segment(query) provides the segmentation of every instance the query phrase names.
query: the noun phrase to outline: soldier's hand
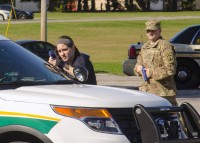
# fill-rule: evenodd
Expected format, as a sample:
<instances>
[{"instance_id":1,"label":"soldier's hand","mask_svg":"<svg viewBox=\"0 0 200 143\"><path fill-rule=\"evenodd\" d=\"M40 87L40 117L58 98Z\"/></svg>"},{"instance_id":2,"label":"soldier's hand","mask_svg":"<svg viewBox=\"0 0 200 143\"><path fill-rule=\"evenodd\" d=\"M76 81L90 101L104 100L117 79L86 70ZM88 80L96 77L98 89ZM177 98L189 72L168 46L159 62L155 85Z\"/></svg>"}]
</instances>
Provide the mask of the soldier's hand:
<instances>
[{"instance_id":1,"label":"soldier's hand","mask_svg":"<svg viewBox=\"0 0 200 143\"><path fill-rule=\"evenodd\" d=\"M147 77L148 79L151 75L150 70L150 68L145 68Z\"/></svg>"},{"instance_id":2,"label":"soldier's hand","mask_svg":"<svg viewBox=\"0 0 200 143\"><path fill-rule=\"evenodd\" d=\"M142 67L144 66L140 65L136 65L136 67L135 68L137 73L141 75L142 75Z\"/></svg>"}]
</instances>

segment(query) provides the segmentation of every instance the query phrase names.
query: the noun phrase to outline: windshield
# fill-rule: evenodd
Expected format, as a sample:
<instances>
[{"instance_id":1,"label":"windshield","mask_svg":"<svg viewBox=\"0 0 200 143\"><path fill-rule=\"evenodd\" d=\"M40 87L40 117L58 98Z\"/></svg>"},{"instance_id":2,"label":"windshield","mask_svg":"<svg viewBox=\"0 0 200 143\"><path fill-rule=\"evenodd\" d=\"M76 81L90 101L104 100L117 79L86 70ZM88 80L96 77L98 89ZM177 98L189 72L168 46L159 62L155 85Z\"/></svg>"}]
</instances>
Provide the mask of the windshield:
<instances>
[{"instance_id":1,"label":"windshield","mask_svg":"<svg viewBox=\"0 0 200 143\"><path fill-rule=\"evenodd\" d=\"M50 84L60 84L72 83L76 82L74 81L65 75L60 69L50 65L46 62L32 53L25 49L20 46L12 41L6 40L0 40L0 86L5 85L29 85Z\"/></svg>"},{"instance_id":2,"label":"windshield","mask_svg":"<svg viewBox=\"0 0 200 143\"><path fill-rule=\"evenodd\" d=\"M169 40L170 43L185 44L193 44L192 41L197 32L199 31L200 27L199 25L195 25L197 26L192 26L185 29L179 32L173 37Z\"/></svg>"}]
</instances>

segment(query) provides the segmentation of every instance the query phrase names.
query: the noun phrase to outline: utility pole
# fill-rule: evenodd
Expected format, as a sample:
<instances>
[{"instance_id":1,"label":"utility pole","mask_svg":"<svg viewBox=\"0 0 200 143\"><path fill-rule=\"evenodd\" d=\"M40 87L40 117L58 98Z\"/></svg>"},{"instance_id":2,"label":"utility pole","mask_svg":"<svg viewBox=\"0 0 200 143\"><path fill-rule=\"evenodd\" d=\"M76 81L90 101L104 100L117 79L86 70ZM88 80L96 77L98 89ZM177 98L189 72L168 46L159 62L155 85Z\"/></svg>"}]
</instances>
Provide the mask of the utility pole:
<instances>
[{"instance_id":1,"label":"utility pole","mask_svg":"<svg viewBox=\"0 0 200 143\"><path fill-rule=\"evenodd\" d=\"M41 41L47 41L47 0L41 0Z\"/></svg>"}]
</instances>

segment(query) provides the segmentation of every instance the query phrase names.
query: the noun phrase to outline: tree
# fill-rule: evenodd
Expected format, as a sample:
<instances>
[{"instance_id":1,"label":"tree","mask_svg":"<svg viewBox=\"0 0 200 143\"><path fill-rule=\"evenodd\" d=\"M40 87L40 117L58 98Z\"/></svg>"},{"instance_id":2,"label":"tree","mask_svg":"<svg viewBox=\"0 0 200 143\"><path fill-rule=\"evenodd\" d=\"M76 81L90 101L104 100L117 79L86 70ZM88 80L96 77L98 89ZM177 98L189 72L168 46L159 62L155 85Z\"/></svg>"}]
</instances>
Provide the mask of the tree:
<instances>
[{"instance_id":1,"label":"tree","mask_svg":"<svg viewBox=\"0 0 200 143\"><path fill-rule=\"evenodd\" d=\"M182 5L184 10L193 10L195 7L195 3L196 5L195 0L182 0Z\"/></svg>"},{"instance_id":2,"label":"tree","mask_svg":"<svg viewBox=\"0 0 200 143\"><path fill-rule=\"evenodd\" d=\"M82 6L81 1L83 0L78 0L78 11L81 11L82 10Z\"/></svg>"},{"instance_id":3,"label":"tree","mask_svg":"<svg viewBox=\"0 0 200 143\"><path fill-rule=\"evenodd\" d=\"M21 0L21 2L30 2L31 1L38 2L38 0Z\"/></svg>"},{"instance_id":4,"label":"tree","mask_svg":"<svg viewBox=\"0 0 200 143\"><path fill-rule=\"evenodd\" d=\"M127 10L132 11L137 9L140 8L139 10L144 11L148 11L150 7L150 3L153 2L157 2L160 0L125 0L125 4L127 8ZM170 11L177 11L177 4L178 0L163 0L163 1L165 4L165 10ZM193 10L193 9L195 6L195 0L181 0L182 4L183 11L184 10ZM82 11L88 11L88 0L78 0L78 11L84 10ZM48 10L53 11L55 8L56 6L57 8L60 1L64 2L65 5L67 0L49 0L49 8ZM91 11L95 11L95 0L91 0ZM110 5L111 1L116 1L114 0L107 0L107 4L106 7L107 11L110 11ZM4 4L6 3L10 3L10 0L0 0L0 3ZM38 0L21 0L21 2L29 2L31 1L38 2ZM83 6L82 6L81 2L83 1ZM81 8L83 7L83 9Z\"/></svg>"},{"instance_id":5,"label":"tree","mask_svg":"<svg viewBox=\"0 0 200 143\"><path fill-rule=\"evenodd\" d=\"M91 3L91 11L94 11L92 12L96 11L95 6L95 0L92 0Z\"/></svg>"},{"instance_id":6,"label":"tree","mask_svg":"<svg viewBox=\"0 0 200 143\"><path fill-rule=\"evenodd\" d=\"M177 0L168 0L166 1L167 5L167 11L177 11Z\"/></svg>"},{"instance_id":7,"label":"tree","mask_svg":"<svg viewBox=\"0 0 200 143\"><path fill-rule=\"evenodd\" d=\"M83 8L84 11L88 11L88 0L83 0L84 5Z\"/></svg>"},{"instance_id":8,"label":"tree","mask_svg":"<svg viewBox=\"0 0 200 143\"><path fill-rule=\"evenodd\" d=\"M10 2L10 0L1 0L0 3L1 4L11 3Z\"/></svg>"},{"instance_id":9,"label":"tree","mask_svg":"<svg viewBox=\"0 0 200 143\"><path fill-rule=\"evenodd\" d=\"M106 10L109 11L110 11L110 0L107 0Z\"/></svg>"},{"instance_id":10,"label":"tree","mask_svg":"<svg viewBox=\"0 0 200 143\"><path fill-rule=\"evenodd\" d=\"M133 11L134 9L133 0L125 0L125 5L128 11Z\"/></svg>"}]
</instances>

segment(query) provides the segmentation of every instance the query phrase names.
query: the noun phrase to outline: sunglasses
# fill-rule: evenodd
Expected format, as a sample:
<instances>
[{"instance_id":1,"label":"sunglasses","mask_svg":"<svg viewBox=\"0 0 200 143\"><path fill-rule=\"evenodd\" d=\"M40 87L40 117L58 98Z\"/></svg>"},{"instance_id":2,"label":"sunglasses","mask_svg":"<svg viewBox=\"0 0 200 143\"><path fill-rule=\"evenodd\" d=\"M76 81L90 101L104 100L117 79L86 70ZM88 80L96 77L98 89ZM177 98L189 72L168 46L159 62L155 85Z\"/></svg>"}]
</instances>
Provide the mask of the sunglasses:
<instances>
[{"instance_id":1,"label":"sunglasses","mask_svg":"<svg viewBox=\"0 0 200 143\"><path fill-rule=\"evenodd\" d=\"M149 32L153 33L157 31L158 30L146 30L147 33L151 33Z\"/></svg>"}]
</instances>

